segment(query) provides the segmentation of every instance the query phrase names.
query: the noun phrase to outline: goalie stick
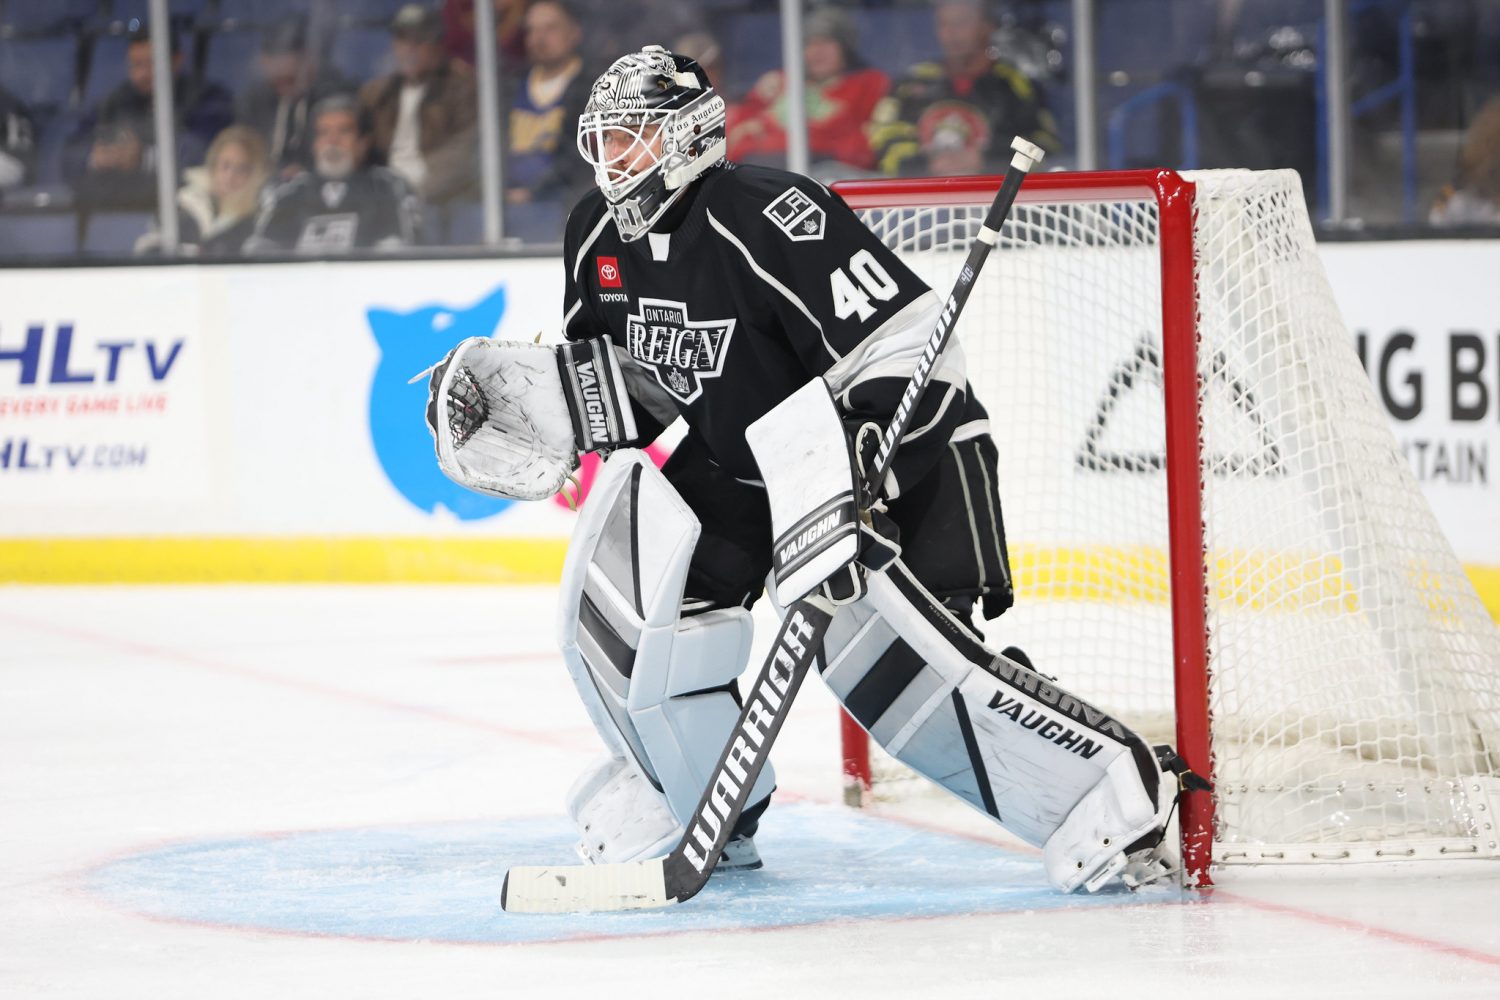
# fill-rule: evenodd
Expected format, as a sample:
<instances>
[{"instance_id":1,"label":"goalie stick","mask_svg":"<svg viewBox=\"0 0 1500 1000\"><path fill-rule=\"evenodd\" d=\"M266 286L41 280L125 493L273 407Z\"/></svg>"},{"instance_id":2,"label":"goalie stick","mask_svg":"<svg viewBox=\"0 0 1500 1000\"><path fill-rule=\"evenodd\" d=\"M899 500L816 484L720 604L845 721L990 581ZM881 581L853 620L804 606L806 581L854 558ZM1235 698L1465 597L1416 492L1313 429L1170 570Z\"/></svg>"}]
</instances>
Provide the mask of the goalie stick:
<instances>
[{"instance_id":1,"label":"goalie stick","mask_svg":"<svg viewBox=\"0 0 1500 1000\"><path fill-rule=\"evenodd\" d=\"M692 899L706 884L744 808L808 668L820 650L835 607L827 598L814 592L789 606L767 658L744 700L744 706L683 837L668 855L643 861L593 865L517 866L508 870L502 887L501 908L511 912L608 911L662 907ZM997 239L1026 174L1044 156L1041 149L1018 136L1011 144L1015 154L935 326L862 483L864 503L876 497L914 413L981 268Z\"/></svg>"}]
</instances>

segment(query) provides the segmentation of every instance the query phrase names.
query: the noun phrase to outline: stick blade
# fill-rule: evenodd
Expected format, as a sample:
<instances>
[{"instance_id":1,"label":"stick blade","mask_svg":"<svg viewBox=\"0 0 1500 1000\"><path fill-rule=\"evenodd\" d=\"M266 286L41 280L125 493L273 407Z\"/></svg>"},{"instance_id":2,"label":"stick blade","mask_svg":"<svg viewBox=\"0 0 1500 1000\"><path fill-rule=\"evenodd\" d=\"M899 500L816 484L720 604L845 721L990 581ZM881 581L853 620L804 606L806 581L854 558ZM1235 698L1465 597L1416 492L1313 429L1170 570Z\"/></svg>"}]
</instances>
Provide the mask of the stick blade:
<instances>
[{"instance_id":1,"label":"stick blade","mask_svg":"<svg viewBox=\"0 0 1500 1000\"><path fill-rule=\"evenodd\" d=\"M663 857L645 861L614 864L566 866L517 866L507 871L502 890L501 907L508 912L537 913L587 912L658 908L677 902L667 892Z\"/></svg>"}]
</instances>

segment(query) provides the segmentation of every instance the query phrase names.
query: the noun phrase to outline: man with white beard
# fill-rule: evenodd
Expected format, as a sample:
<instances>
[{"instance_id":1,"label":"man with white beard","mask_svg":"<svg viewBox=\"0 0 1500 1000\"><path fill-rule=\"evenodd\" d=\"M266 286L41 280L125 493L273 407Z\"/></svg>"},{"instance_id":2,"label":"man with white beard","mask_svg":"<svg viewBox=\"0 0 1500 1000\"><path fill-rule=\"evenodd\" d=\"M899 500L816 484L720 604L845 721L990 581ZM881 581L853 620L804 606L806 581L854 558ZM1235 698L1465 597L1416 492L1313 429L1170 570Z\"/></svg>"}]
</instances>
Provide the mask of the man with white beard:
<instances>
[{"instance_id":1,"label":"man with white beard","mask_svg":"<svg viewBox=\"0 0 1500 1000\"><path fill-rule=\"evenodd\" d=\"M416 243L419 219L418 201L406 182L392 169L367 164L371 143L371 126L368 113L353 96L341 95L322 100L313 108L313 169L277 187L260 210L254 232L245 245L247 252L274 253L279 251L314 256L342 254L354 249L393 250Z\"/></svg>"}]
</instances>

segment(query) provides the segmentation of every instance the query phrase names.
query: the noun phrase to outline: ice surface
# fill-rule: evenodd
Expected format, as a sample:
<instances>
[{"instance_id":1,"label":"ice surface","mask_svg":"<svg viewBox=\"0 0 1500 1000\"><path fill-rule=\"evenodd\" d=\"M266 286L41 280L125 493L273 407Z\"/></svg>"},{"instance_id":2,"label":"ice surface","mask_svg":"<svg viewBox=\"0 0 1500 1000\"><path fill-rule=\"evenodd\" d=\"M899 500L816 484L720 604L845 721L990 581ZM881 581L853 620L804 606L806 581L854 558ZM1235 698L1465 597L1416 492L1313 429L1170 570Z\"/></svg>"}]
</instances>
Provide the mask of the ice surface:
<instances>
[{"instance_id":1,"label":"ice surface","mask_svg":"<svg viewBox=\"0 0 1500 1000\"><path fill-rule=\"evenodd\" d=\"M918 814L852 815L840 805L834 705L818 681L808 681L774 755L781 786L760 838L767 869L713 881L698 899L664 913L519 917L498 910L498 888L505 866L567 859L572 834L560 815L563 790L596 751L594 735L552 648L552 592L544 588L231 587L7 588L0 602L0 997L655 997L679 992L718 997L1003 997L1043 990L1052 995L1274 997L1500 997L1500 878L1458 868L1448 877L1273 881L1196 894L1165 888L1061 898L1046 888L1035 854L962 813L922 803Z\"/></svg>"}]
</instances>

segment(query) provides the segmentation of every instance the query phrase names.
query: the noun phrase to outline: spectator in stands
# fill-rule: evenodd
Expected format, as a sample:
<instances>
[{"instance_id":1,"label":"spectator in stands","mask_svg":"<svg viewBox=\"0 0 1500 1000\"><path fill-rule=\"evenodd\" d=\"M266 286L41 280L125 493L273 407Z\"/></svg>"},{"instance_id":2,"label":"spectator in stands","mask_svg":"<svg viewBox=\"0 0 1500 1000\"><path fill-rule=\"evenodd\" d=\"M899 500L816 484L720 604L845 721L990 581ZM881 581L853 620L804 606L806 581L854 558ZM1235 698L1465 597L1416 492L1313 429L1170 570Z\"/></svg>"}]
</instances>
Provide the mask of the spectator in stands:
<instances>
[{"instance_id":1,"label":"spectator in stands","mask_svg":"<svg viewBox=\"0 0 1500 1000\"><path fill-rule=\"evenodd\" d=\"M391 23L392 47L396 72L368 83L360 90L360 100L370 112L374 123L373 150L428 203L443 202L463 193L472 193L477 179L477 93L474 75L469 66L451 57L443 45L443 25L439 11L413 4L401 7Z\"/></svg>"},{"instance_id":2,"label":"spectator in stands","mask_svg":"<svg viewBox=\"0 0 1500 1000\"><path fill-rule=\"evenodd\" d=\"M322 64L316 51L309 45L307 19L301 15L291 15L275 23L263 34L258 59L262 79L242 94L237 108L236 121L257 130L267 139L270 158L281 179L287 179L312 165L309 115L311 108L325 97L354 91L355 85L336 70Z\"/></svg>"},{"instance_id":3,"label":"spectator in stands","mask_svg":"<svg viewBox=\"0 0 1500 1000\"><path fill-rule=\"evenodd\" d=\"M989 45L996 26L985 0L939 0L933 9L942 60L916 64L877 110L873 137L880 171L898 175L946 175L1002 172L1011 155L1009 145L1014 136L1024 136L1051 153L1061 148L1051 113L1044 107L1038 85L1010 63L995 58Z\"/></svg>"},{"instance_id":4,"label":"spectator in stands","mask_svg":"<svg viewBox=\"0 0 1500 1000\"><path fill-rule=\"evenodd\" d=\"M858 54L856 26L848 13L835 8L821 8L807 15L804 30L804 57L807 89L806 100L810 156L815 176L848 175L850 167L868 171L875 163L867 131L874 109L887 92L890 81L883 72L866 66ZM727 121L728 156L732 161L779 161L786 152L784 73L777 69L762 76L742 103L730 108Z\"/></svg>"},{"instance_id":5,"label":"spectator in stands","mask_svg":"<svg viewBox=\"0 0 1500 1000\"><path fill-rule=\"evenodd\" d=\"M1437 204L1431 210L1429 219L1432 224L1442 226L1485 225L1500 225L1500 96L1486 102L1477 113L1466 132L1459 152L1457 173L1453 185L1445 189Z\"/></svg>"},{"instance_id":6,"label":"spectator in stands","mask_svg":"<svg viewBox=\"0 0 1500 1000\"><path fill-rule=\"evenodd\" d=\"M514 75L522 70L526 59L524 18L528 0L494 0L496 45L502 72L507 75ZM442 11L447 49L451 56L471 66L476 65L474 10L473 0L445 0Z\"/></svg>"},{"instance_id":7,"label":"spectator in stands","mask_svg":"<svg viewBox=\"0 0 1500 1000\"><path fill-rule=\"evenodd\" d=\"M578 118L586 105L592 80L578 51L583 35L575 10L563 0L536 0L528 8L525 18L527 62L526 74L514 83L509 102L507 187L506 198L511 204L550 201L564 207L571 206L589 187L592 172L574 149Z\"/></svg>"},{"instance_id":8,"label":"spectator in stands","mask_svg":"<svg viewBox=\"0 0 1500 1000\"><path fill-rule=\"evenodd\" d=\"M308 255L339 254L354 249L395 250L415 243L419 224L418 201L403 178L389 168L368 165L372 126L367 110L351 95L338 95L319 102L312 111L314 168L278 186L262 207L245 248L248 253L287 251Z\"/></svg>"},{"instance_id":9,"label":"spectator in stands","mask_svg":"<svg viewBox=\"0 0 1500 1000\"><path fill-rule=\"evenodd\" d=\"M105 97L68 144L64 159L64 174L84 208L149 208L155 204L157 150L153 105L154 74L149 33L143 24L132 20L126 49L127 79ZM197 82L183 70L184 57L174 32L171 42L177 164L179 169L201 163L211 139L233 122L233 102L230 93L218 84Z\"/></svg>"},{"instance_id":10,"label":"spectator in stands","mask_svg":"<svg viewBox=\"0 0 1500 1000\"><path fill-rule=\"evenodd\" d=\"M184 184L177 193L178 251L182 256L223 257L238 255L253 229L260 194L271 174L266 143L260 133L248 126L234 125L221 132L210 145L204 165L190 168L184 172ZM161 233L154 228L136 242L136 254L157 252L161 246Z\"/></svg>"},{"instance_id":11,"label":"spectator in stands","mask_svg":"<svg viewBox=\"0 0 1500 1000\"><path fill-rule=\"evenodd\" d=\"M24 102L0 86L0 190L24 185L29 179L33 170L35 155L34 121Z\"/></svg>"}]
</instances>

